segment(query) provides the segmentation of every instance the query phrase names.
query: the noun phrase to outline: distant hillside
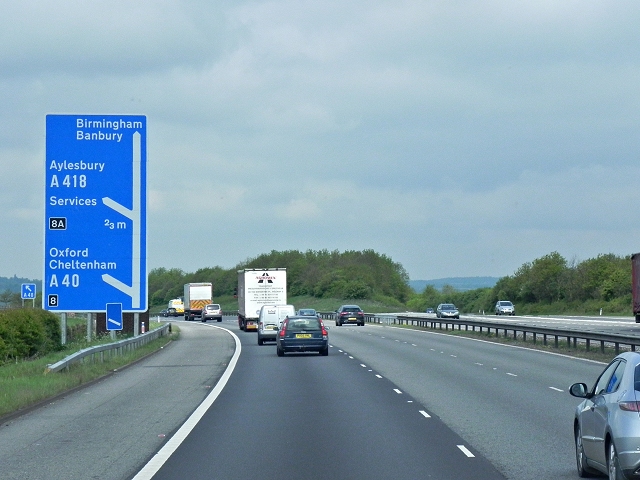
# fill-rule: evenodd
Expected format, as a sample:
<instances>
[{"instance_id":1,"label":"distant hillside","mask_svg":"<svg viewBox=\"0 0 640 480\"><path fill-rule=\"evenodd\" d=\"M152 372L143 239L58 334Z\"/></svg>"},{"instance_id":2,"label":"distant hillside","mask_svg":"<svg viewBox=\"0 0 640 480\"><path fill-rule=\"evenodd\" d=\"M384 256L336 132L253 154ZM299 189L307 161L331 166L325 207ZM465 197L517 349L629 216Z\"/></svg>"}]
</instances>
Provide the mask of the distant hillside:
<instances>
[{"instance_id":1,"label":"distant hillside","mask_svg":"<svg viewBox=\"0 0 640 480\"><path fill-rule=\"evenodd\" d=\"M459 291L474 290L480 288L493 288L499 279L498 277L451 277L449 278L445 278L429 280L410 280L409 285L417 292L422 292L427 285L431 285L438 290L441 290L444 285L449 285Z\"/></svg>"},{"instance_id":2,"label":"distant hillside","mask_svg":"<svg viewBox=\"0 0 640 480\"><path fill-rule=\"evenodd\" d=\"M0 277L0 293L5 292L8 290L12 293L21 293L21 283L35 283L36 285L37 292L42 292L42 281L38 280L23 278L18 277L14 275L14 276L9 278L5 277Z\"/></svg>"}]
</instances>

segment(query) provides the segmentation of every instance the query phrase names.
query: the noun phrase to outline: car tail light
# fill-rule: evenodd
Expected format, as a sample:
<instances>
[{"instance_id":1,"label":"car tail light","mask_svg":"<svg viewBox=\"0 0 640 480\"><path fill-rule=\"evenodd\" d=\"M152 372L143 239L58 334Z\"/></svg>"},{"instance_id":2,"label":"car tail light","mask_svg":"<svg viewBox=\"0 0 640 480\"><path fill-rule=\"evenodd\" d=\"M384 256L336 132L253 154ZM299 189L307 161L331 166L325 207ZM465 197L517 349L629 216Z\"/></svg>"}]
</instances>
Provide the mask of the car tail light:
<instances>
[{"instance_id":1,"label":"car tail light","mask_svg":"<svg viewBox=\"0 0 640 480\"><path fill-rule=\"evenodd\" d=\"M359 315L364 315L363 311L359 311L358 314Z\"/></svg>"},{"instance_id":2,"label":"car tail light","mask_svg":"<svg viewBox=\"0 0 640 480\"><path fill-rule=\"evenodd\" d=\"M284 323L283 322L282 327L279 332L279 336L282 338L286 337L285 336L286 330L286 323Z\"/></svg>"},{"instance_id":3,"label":"car tail light","mask_svg":"<svg viewBox=\"0 0 640 480\"><path fill-rule=\"evenodd\" d=\"M620 402L619 405L620 409L626 411L639 412L640 414L640 402L638 401L627 401L625 402Z\"/></svg>"}]
</instances>

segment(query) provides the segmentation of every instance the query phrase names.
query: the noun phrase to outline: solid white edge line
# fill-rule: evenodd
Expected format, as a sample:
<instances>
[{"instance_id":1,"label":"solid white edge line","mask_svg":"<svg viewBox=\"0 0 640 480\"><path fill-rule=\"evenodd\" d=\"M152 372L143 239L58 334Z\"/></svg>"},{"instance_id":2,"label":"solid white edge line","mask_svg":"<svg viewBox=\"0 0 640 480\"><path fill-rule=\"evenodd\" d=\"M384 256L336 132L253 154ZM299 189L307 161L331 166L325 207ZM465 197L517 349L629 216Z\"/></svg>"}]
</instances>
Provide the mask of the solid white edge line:
<instances>
[{"instance_id":1,"label":"solid white edge line","mask_svg":"<svg viewBox=\"0 0 640 480\"><path fill-rule=\"evenodd\" d=\"M457 446L466 456L470 458L474 458L475 456L463 445L457 445Z\"/></svg>"},{"instance_id":2,"label":"solid white edge line","mask_svg":"<svg viewBox=\"0 0 640 480\"><path fill-rule=\"evenodd\" d=\"M202 402L178 430L169 440L133 478L133 480L150 480L159 470L186 438L193 429L212 405L224 388L235 368L241 352L241 343L239 338L231 331L221 327L213 325L208 325L213 328L218 328L232 335L236 345L236 349L225 371L212 391Z\"/></svg>"}]
</instances>

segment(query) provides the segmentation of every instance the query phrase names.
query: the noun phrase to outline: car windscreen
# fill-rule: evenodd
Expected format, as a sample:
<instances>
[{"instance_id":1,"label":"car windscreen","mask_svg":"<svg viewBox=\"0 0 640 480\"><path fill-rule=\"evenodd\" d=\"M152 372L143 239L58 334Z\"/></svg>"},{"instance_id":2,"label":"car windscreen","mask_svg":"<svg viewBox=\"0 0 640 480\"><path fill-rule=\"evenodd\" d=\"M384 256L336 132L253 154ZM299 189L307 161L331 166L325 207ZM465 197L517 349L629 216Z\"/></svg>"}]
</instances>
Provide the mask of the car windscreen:
<instances>
[{"instance_id":1,"label":"car windscreen","mask_svg":"<svg viewBox=\"0 0 640 480\"><path fill-rule=\"evenodd\" d=\"M512 306L512 303L508 301L501 301L500 304L502 306Z\"/></svg>"},{"instance_id":2,"label":"car windscreen","mask_svg":"<svg viewBox=\"0 0 640 480\"><path fill-rule=\"evenodd\" d=\"M292 332L301 331L316 331L321 330L321 326L319 321L314 319L306 319L290 318L286 327L287 331L294 331Z\"/></svg>"},{"instance_id":3,"label":"car windscreen","mask_svg":"<svg viewBox=\"0 0 640 480\"><path fill-rule=\"evenodd\" d=\"M455 306L451 304L444 304L446 305L442 305L441 309L444 310L455 310Z\"/></svg>"}]
</instances>

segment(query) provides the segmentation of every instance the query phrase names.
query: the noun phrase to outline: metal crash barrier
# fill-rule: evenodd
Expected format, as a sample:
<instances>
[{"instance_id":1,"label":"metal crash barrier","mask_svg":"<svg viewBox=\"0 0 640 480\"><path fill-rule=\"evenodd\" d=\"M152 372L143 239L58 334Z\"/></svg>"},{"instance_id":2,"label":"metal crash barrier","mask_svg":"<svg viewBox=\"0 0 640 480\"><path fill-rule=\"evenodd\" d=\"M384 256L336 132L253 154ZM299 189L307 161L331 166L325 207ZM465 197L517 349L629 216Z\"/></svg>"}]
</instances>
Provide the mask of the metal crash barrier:
<instances>
[{"instance_id":1,"label":"metal crash barrier","mask_svg":"<svg viewBox=\"0 0 640 480\"><path fill-rule=\"evenodd\" d=\"M171 324L167 323L162 326L146 333L112 343L86 348L66 357L58 362L47 366L45 370L45 374L51 372L58 372L62 370L68 370L71 364L78 362L84 362L88 357L93 363L97 356L99 363L104 361L105 352L112 356L125 354L170 333L171 333Z\"/></svg>"}]
</instances>

